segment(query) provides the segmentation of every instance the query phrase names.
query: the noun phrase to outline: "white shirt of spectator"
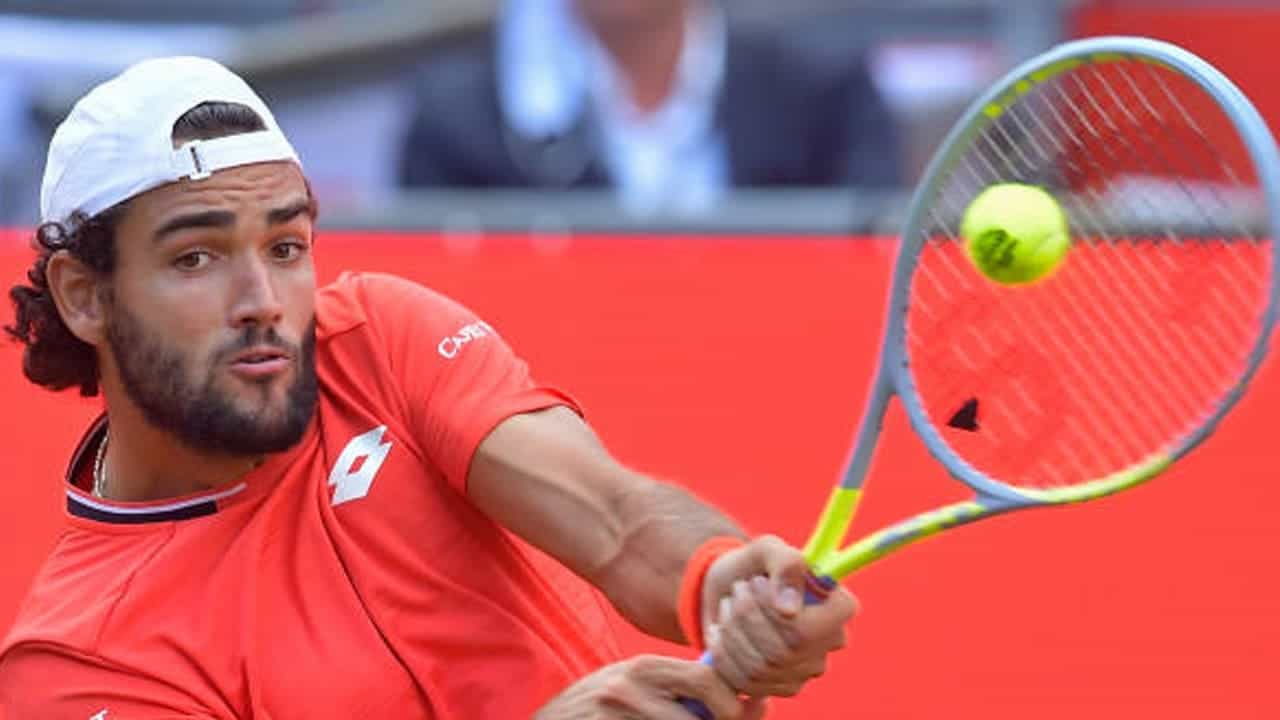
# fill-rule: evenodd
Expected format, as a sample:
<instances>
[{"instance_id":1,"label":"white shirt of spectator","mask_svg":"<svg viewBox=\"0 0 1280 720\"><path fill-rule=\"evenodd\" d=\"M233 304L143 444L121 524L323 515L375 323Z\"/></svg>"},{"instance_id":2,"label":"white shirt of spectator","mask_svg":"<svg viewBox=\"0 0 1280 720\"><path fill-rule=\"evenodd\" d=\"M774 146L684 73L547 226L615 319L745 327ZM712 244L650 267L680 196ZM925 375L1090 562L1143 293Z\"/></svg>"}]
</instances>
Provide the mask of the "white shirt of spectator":
<instances>
[{"instance_id":1,"label":"white shirt of spectator","mask_svg":"<svg viewBox=\"0 0 1280 720\"><path fill-rule=\"evenodd\" d=\"M672 94L653 112L641 113L631 101L625 78L608 54L575 17L568 0L507 0L498 44L500 101L507 121L515 131L532 138L552 137L570 131L590 102L601 136L604 161L626 209L643 214L659 212L692 214L709 208L728 186L728 162L724 142L714 122L718 94L723 77L726 48L725 17L712 3L692 3Z\"/></svg>"}]
</instances>

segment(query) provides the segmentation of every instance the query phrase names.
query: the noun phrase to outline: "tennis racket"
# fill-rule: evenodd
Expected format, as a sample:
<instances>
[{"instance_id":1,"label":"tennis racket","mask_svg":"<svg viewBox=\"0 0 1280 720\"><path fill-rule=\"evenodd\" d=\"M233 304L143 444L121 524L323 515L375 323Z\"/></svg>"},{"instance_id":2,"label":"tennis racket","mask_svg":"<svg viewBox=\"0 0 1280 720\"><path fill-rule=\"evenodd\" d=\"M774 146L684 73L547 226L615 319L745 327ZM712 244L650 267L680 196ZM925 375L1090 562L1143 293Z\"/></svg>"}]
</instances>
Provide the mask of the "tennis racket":
<instances>
[{"instance_id":1,"label":"tennis racket","mask_svg":"<svg viewBox=\"0 0 1280 720\"><path fill-rule=\"evenodd\" d=\"M1143 38L1104 37L1066 43L1025 63L1000 80L964 113L933 158L910 204L895 269L880 363L847 466L804 550L815 575L806 601L819 603L836 581L892 552L943 530L1015 510L1089 501L1133 488L1166 470L1204 441L1238 401L1262 361L1277 310L1275 226L1280 214L1280 154L1263 120L1242 92L1210 64L1176 46ZM1012 182L1041 186L1060 202L1069 220L1071 244L1064 263L1045 279L1024 286L1001 285L986 278L968 258L958 229L966 206L986 187ZM840 547L856 511L887 408L894 397L902 403L914 431L949 474L973 490L973 498L911 517ZM685 707L701 718L711 718L705 707L685 699Z\"/></svg>"}]
</instances>

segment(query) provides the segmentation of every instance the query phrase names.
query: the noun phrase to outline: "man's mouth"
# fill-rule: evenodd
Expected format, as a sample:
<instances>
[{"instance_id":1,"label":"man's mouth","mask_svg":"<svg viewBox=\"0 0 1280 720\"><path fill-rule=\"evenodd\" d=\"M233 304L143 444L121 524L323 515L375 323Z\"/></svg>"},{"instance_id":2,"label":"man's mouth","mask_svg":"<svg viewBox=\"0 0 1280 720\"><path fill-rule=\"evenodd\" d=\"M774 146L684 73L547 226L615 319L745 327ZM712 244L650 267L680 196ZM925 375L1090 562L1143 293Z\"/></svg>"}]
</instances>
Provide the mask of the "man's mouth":
<instances>
[{"instance_id":1,"label":"man's mouth","mask_svg":"<svg viewBox=\"0 0 1280 720\"><path fill-rule=\"evenodd\" d=\"M232 358L231 365L232 370L238 374L253 379L266 379L287 369L291 361L291 355L283 350L273 347L260 346L242 351Z\"/></svg>"}]
</instances>

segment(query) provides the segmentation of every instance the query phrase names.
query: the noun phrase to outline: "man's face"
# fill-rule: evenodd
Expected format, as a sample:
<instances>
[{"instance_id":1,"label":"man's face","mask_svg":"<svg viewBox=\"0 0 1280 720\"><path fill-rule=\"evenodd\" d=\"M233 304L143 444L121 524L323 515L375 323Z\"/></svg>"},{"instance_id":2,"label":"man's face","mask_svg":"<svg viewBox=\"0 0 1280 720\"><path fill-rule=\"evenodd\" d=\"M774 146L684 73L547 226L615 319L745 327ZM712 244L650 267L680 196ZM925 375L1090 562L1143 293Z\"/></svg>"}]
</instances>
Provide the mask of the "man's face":
<instances>
[{"instance_id":1,"label":"man's face","mask_svg":"<svg viewBox=\"0 0 1280 720\"><path fill-rule=\"evenodd\" d=\"M291 163L273 162L226 169L200 181L181 181L139 195L131 201L116 231L117 267L106 299L108 354L103 363L104 381L112 373L151 425L171 433L190 447L208 451L247 455L284 450L299 441L313 414L317 395L314 361L314 269L311 254L313 229L308 190L298 168Z\"/></svg>"}]
</instances>

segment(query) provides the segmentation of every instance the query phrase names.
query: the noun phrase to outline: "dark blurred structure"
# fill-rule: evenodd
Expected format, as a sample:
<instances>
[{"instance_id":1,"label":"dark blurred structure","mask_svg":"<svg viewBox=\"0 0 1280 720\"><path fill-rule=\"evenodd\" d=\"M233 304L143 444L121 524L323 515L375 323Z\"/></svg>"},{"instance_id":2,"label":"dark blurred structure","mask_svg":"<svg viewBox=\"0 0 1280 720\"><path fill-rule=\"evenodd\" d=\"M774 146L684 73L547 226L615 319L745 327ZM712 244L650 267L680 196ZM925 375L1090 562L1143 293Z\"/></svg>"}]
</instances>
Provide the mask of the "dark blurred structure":
<instances>
[{"instance_id":1,"label":"dark blurred structure","mask_svg":"<svg viewBox=\"0 0 1280 720\"><path fill-rule=\"evenodd\" d=\"M356 5L352 0L217 0L213 2L176 2L166 0L1 0L0 12L39 15L52 18L102 20L120 22L159 23L221 23L244 26L270 21L281 20L315 12L322 12Z\"/></svg>"},{"instance_id":2,"label":"dark blurred structure","mask_svg":"<svg viewBox=\"0 0 1280 720\"><path fill-rule=\"evenodd\" d=\"M1067 8L1078 0L725 0L719 0L733 32L819 70L807 86L782 87L771 111L795 113L798 123L809 113L804 103L789 98L812 96L815 85L864 73L884 101L884 121L898 130L902 184L887 191L782 187L732 189L709 213L672 215L630 213L608 189L574 186L552 192L536 187L486 188L400 187L401 148L414 114L424 58L445 56L486 35L491 38L502 0L242 0L197 4L157 0L0 0L0 226L32 224L48 136L74 100L91 86L138 60L159 55L194 54L217 58L242 74L267 98L301 155L330 227L443 228L467 237L481 230L700 227L709 223L754 231L879 230L895 228L894 206L908 191L937 142L966 103L1009 65L1065 37ZM625 13L670 0L594 0L599 7ZM769 137L759 152L802 154Z\"/></svg>"},{"instance_id":3,"label":"dark blurred structure","mask_svg":"<svg viewBox=\"0 0 1280 720\"><path fill-rule=\"evenodd\" d=\"M624 206L633 211L698 212L708 210L729 188L850 186L877 190L901 185L903 173L896 121L872 79L864 52L816 53L774 27L745 26L728 18L718 0L507 0L495 25L426 55L417 82L414 117L403 148L400 178L404 186L487 188L613 188Z\"/></svg>"}]
</instances>

